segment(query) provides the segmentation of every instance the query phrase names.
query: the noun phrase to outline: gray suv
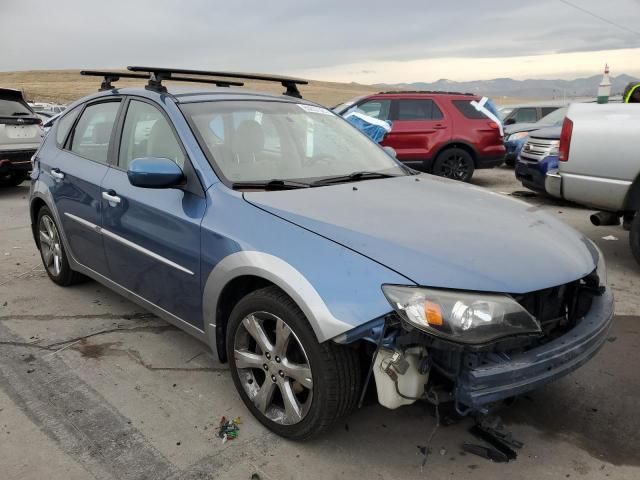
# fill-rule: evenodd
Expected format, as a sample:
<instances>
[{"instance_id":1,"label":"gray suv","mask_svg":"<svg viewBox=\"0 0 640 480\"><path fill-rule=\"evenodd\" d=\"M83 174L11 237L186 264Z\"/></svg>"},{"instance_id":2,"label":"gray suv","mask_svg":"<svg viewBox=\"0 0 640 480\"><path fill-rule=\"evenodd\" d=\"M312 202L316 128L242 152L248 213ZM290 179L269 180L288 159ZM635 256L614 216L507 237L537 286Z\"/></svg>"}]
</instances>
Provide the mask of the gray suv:
<instances>
[{"instance_id":1,"label":"gray suv","mask_svg":"<svg viewBox=\"0 0 640 480\"><path fill-rule=\"evenodd\" d=\"M41 120L26 103L21 92L17 90L0 88L0 187L17 186L26 179L31 168L31 158L39 146L42 138L43 132L41 125Z\"/></svg>"}]
</instances>

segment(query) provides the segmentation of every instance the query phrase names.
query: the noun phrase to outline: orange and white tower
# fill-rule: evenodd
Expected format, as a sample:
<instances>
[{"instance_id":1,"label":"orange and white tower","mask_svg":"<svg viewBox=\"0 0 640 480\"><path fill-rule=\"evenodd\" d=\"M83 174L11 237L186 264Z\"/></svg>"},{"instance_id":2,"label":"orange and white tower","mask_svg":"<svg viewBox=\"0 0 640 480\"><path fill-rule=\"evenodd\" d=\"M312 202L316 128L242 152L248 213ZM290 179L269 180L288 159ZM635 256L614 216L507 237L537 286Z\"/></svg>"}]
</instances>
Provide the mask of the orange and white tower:
<instances>
[{"instance_id":1,"label":"orange and white tower","mask_svg":"<svg viewBox=\"0 0 640 480\"><path fill-rule=\"evenodd\" d=\"M609 69L608 64L606 64L603 76L600 84L598 89L597 98L597 103L604 104L608 103L609 98L611 91L611 84L609 76Z\"/></svg>"}]
</instances>

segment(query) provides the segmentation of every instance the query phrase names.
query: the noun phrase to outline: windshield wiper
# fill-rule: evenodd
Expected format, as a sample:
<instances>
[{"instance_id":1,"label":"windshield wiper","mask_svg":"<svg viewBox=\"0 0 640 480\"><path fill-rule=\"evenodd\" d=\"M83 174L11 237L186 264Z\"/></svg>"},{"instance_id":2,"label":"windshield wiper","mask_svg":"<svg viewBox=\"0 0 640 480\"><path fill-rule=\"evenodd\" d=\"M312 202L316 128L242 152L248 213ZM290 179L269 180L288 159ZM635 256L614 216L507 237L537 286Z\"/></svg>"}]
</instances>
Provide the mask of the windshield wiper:
<instances>
[{"instance_id":1,"label":"windshield wiper","mask_svg":"<svg viewBox=\"0 0 640 480\"><path fill-rule=\"evenodd\" d=\"M397 175L380 172L366 171L358 171L347 175L337 176L324 178L316 181L311 184L315 186L318 185L324 185L328 184L356 181L364 180L368 179L387 178L395 177L399 175Z\"/></svg>"},{"instance_id":2,"label":"windshield wiper","mask_svg":"<svg viewBox=\"0 0 640 480\"><path fill-rule=\"evenodd\" d=\"M24 112L15 112L10 115L12 116L25 116L30 115L30 113Z\"/></svg>"},{"instance_id":3,"label":"windshield wiper","mask_svg":"<svg viewBox=\"0 0 640 480\"><path fill-rule=\"evenodd\" d=\"M273 179L266 181L241 181L232 183L232 189L251 189L274 190L282 190L302 188L308 188L312 186L308 183L279 179Z\"/></svg>"}]
</instances>

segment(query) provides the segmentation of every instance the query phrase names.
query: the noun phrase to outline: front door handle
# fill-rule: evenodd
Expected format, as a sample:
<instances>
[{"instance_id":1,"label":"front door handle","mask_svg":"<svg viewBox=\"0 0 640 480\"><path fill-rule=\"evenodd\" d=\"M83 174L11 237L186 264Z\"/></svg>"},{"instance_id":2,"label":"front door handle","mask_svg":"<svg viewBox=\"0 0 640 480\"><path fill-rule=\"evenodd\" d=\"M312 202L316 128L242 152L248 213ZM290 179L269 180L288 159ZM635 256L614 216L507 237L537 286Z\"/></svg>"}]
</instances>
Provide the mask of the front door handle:
<instances>
[{"instance_id":1,"label":"front door handle","mask_svg":"<svg viewBox=\"0 0 640 480\"><path fill-rule=\"evenodd\" d=\"M443 129L447 128L447 126L443 124L435 124L434 128L437 129Z\"/></svg>"},{"instance_id":2,"label":"front door handle","mask_svg":"<svg viewBox=\"0 0 640 480\"><path fill-rule=\"evenodd\" d=\"M58 179L63 179L65 175L57 168L53 168L50 172L52 177Z\"/></svg>"},{"instance_id":3,"label":"front door handle","mask_svg":"<svg viewBox=\"0 0 640 480\"><path fill-rule=\"evenodd\" d=\"M121 197L117 196L115 191L111 190L107 191L103 191L102 194L102 198L108 201L110 205L111 206L115 206L121 202Z\"/></svg>"}]
</instances>

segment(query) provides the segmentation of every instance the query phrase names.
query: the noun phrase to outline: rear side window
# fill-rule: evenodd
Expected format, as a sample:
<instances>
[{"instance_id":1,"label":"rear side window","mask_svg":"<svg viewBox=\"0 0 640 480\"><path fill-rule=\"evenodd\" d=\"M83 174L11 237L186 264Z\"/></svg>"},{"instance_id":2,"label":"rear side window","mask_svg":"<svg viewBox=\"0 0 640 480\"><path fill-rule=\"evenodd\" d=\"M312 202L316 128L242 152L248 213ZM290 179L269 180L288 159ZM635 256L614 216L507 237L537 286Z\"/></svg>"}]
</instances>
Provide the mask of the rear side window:
<instances>
[{"instance_id":1,"label":"rear side window","mask_svg":"<svg viewBox=\"0 0 640 480\"><path fill-rule=\"evenodd\" d=\"M452 100L452 102L457 109L464 116L469 119L487 119L487 117L480 111L475 108L471 103L472 100Z\"/></svg>"},{"instance_id":2,"label":"rear side window","mask_svg":"<svg viewBox=\"0 0 640 480\"><path fill-rule=\"evenodd\" d=\"M544 117L556 110L557 110L557 107L542 107L541 111L542 113L542 117Z\"/></svg>"},{"instance_id":3,"label":"rear side window","mask_svg":"<svg viewBox=\"0 0 640 480\"><path fill-rule=\"evenodd\" d=\"M112 102L114 101L90 105L84 110L76 125L71 141L70 150L80 156L101 163L107 163L109 144L120 102Z\"/></svg>"},{"instance_id":4,"label":"rear side window","mask_svg":"<svg viewBox=\"0 0 640 480\"><path fill-rule=\"evenodd\" d=\"M397 112L395 115L395 120L405 121L420 120L438 120L443 118L443 114L433 100L429 99L402 99L394 101L397 103Z\"/></svg>"},{"instance_id":5,"label":"rear side window","mask_svg":"<svg viewBox=\"0 0 640 480\"><path fill-rule=\"evenodd\" d=\"M121 168L127 169L133 159L146 157L167 158L173 161L183 169L185 161L184 155L170 125L162 113L155 107L145 102L132 100L128 108L123 130L118 163Z\"/></svg>"},{"instance_id":6,"label":"rear side window","mask_svg":"<svg viewBox=\"0 0 640 480\"><path fill-rule=\"evenodd\" d=\"M68 133L72 126L80 110L78 107L59 118L57 122L56 135L56 142L59 147L63 145Z\"/></svg>"}]
</instances>

